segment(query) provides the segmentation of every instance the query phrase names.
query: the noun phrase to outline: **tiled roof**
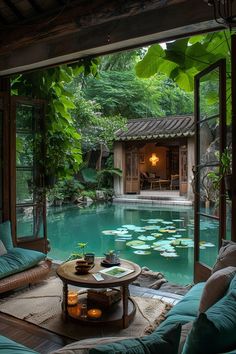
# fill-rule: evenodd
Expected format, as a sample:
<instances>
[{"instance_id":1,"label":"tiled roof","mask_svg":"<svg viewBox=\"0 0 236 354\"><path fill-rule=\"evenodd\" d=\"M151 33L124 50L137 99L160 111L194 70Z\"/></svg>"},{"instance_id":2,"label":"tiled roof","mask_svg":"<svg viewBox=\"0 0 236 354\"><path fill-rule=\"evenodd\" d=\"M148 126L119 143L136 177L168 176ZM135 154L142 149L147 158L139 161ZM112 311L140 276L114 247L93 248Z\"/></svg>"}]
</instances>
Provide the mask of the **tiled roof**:
<instances>
[{"instance_id":1,"label":"tiled roof","mask_svg":"<svg viewBox=\"0 0 236 354\"><path fill-rule=\"evenodd\" d=\"M153 118L132 119L127 122L126 129L117 131L115 141L139 140L155 139L160 138L168 138L185 137L189 137L194 135L194 119L193 115L187 115L183 116L173 116Z\"/></svg>"}]
</instances>

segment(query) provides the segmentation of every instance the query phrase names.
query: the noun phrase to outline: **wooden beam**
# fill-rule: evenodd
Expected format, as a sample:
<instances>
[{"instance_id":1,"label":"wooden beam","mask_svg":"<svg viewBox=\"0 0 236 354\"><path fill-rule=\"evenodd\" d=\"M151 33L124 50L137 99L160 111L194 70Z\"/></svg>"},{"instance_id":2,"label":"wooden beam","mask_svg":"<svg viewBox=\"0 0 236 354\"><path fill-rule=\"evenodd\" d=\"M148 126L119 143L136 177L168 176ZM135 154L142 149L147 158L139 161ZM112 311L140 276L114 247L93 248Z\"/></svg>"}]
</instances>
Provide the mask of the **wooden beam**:
<instances>
[{"instance_id":1,"label":"wooden beam","mask_svg":"<svg viewBox=\"0 0 236 354\"><path fill-rule=\"evenodd\" d=\"M18 19L23 20L24 18L23 14L21 13L14 3L10 0L3 0L6 5Z\"/></svg>"},{"instance_id":2,"label":"wooden beam","mask_svg":"<svg viewBox=\"0 0 236 354\"><path fill-rule=\"evenodd\" d=\"M211 30L218 30L223 28L213 20L213 15L212 10L203 0L200 4L198 0L172 0L167 2L168 6L160 7L160 1L156 4L156 8L147 4L145 10L137 10L137 1L132 2L136 4L134 12L129 9L128 15L110 15L112 20L108 20L109 16L100 9L97 17L92 14L92 18L81 14L79 18L72 20L67 17L63 17L60 29L59 22L52 31L51 24L47 29L46 25L39 24L38 31L36 23L31 33L29 27L27 34L21 29L20 31L22 36L15 41L15 37L7 34L5 40L0 41L1 50L0 61L0 75L4 75L56 64L73 61L83 57L105 54L122 49L126 49L145 45L156 42L166 41ZM87 1L84 7L79 7L84 14L88 11ZM107 0L97 0L95 3L106 4ZM91 10L99 10L91 6ZM18 32L13 32L17 37ZM102 12L104 17L102 22Z\"/></svg>"},{"instance_id":3,"label":"wooden beam","mask_svg":"<svg viewBox=\"0 0 236 354\"><path fill-rule=\"evenodd\" d=\"M37 0L28 0L28 1L33 9L37 12L35 13L42 13L43 11L42 7L39 5L40 4L35 1Z\"/></svg>"}]
</instances>

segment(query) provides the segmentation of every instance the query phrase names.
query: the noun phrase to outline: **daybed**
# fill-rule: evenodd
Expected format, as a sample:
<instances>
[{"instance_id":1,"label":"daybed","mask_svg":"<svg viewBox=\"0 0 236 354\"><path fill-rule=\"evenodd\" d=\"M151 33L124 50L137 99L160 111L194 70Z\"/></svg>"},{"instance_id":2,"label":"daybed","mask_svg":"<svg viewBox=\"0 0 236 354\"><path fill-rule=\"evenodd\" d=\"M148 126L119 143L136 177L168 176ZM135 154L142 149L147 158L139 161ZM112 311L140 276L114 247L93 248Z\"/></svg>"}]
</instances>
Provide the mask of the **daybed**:
<instances>
[{"instance_id":1,"label":"daybed","mask_svg":"<svg viewBox=\"0 0 236 354\"><path fill-rule=\"evenodd\" d=\"M36 251L22 248L14 247L13 244L11 234L11 226L9 221L0 224L0 294L29 284L38 282L46 277L50 270L51 265L51 261L46 259L46 254Z\"/></svg>"},{"instance_id":2,"label":"daybed","mask_svg":"<svg viewBox=\"0 0 236 354\"><path fill-rule=\"evenodd\" d=\"M85 340L73 343L62 348L54 352L54 354L115 354L175 354L180 353L185 354L236 353L236 266L236 243L226 241L220 251L217 262L213 269L213 273L207 282L195 284L179 303L172 308L167 317L157 329L151 334L141 338L132 339L110 338L98 338ZM7 343L5 337L0 337L0 353L8 354L12 353L32 353L34 351L25 349L25 352L22 352L22 346L19 346L18 352L16 343L9 342L9 346L15 346L12 352L6 351Z\"/></svg>"}]
</instances>

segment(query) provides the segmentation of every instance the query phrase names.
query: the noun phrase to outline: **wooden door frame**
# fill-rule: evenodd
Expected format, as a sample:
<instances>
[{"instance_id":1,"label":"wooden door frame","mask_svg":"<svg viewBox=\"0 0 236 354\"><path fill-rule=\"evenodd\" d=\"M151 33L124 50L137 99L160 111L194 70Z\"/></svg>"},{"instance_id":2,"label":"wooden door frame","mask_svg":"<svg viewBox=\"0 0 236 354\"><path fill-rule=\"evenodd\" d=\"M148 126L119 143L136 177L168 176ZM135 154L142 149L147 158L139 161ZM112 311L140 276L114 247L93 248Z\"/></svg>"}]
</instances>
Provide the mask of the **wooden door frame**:
<instances>
[{"instance_id":1,"label":"wooden door frame","mask_svg":"<svg viewBox=\"0 0 236 354\"><path fill-rule=\"evenodd\" d=\"M23 237L19 240L17 239L16 226L16 113L17 103L32 105L37 104L41 106L42 111L42 115L45 116L45 100L31 98L19 96L11 96L10 122L10 192L10 217L12 228L12 233L13 243L18 246L22 247L27 248L38 250L46 253L48 248L47 236L46 213L46 201L44 201L43 208L43 237L39 238L29 237ZM45 131L44 122L42 122L43 127L42 128L43 132Z\"/></svg>"},{"instance_id":2,"label":"wooden door frame","mask_svg":"<svg viewBox=\"0 0 236 354\"><path fill-rule=\"evenodd\" d=\"M215 69L219 67L219 119L220 141L220 155L226 146L226 71L226 59L221 59L208 67L195 76L194 88L195 96L194 108L195 124L195 169L197 166L197 158L200 154L199 135L199 129L198 118L200 113L199 104L200 100L199 91L200 86L199 84L201 78ZM204 281L211 275L211 268L199 261L199 240L200 242L199 233L200 215L199 211L200 203L199 187L200 183L200 177L197 172L195 175L195 189L194 218L195 222L194 235L194 282ZM218 248L221 246L221 240L225 237L226 231L226 218L225 195L224 181L221 179L220 188L219 220L220 225L219 230L219 238Z\"/></svg>"},{"instance_id":3,"label":"wooden door frame","mask_svg":"<svg viewBox=\"0 0 236 354\"><path fill-rule=\"evenodd\" d=\"M235 242L236 242L236 219L235 215L236 209L236 133L235 135L236 129L236 104L235 106L236 98L236 35L232 35L231 38L231 80L232 98L231 103L232 101L232 128L232 183L232 200L231 223L231 240Z\"/></svg>"}]
</instances>

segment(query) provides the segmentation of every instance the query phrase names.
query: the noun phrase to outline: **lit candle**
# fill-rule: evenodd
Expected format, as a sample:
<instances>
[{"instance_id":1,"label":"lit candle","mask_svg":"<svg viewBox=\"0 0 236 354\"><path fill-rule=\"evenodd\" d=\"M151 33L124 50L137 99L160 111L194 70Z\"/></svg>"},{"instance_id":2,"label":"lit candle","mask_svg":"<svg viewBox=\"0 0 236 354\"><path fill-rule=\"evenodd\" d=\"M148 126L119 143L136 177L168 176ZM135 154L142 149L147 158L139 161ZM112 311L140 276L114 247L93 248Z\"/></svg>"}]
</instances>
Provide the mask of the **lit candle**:
<instances>
[{"instance_id":1,"label":"lit candle","mask_svg":"<svg viewBox=\"0 0 236 354\"><path fill-rule=\"evenodd\" d=\"M68 300L68 304L69 306L74 305L76 305L78 302L78 296L77 292L73 291L68 291L67 300Z\"/></svg>"},{"instance_id":2,"label":"lit candle","mask_svg":"<svg viewBox=\"0 0 236 354\"><path fill-rule=\"evenodd\" d=\"M87 313L88 317L95 319L97 319L101 317L102 315L102 311L99 309L89 309Z\"/></svg>"}]
</instances>

